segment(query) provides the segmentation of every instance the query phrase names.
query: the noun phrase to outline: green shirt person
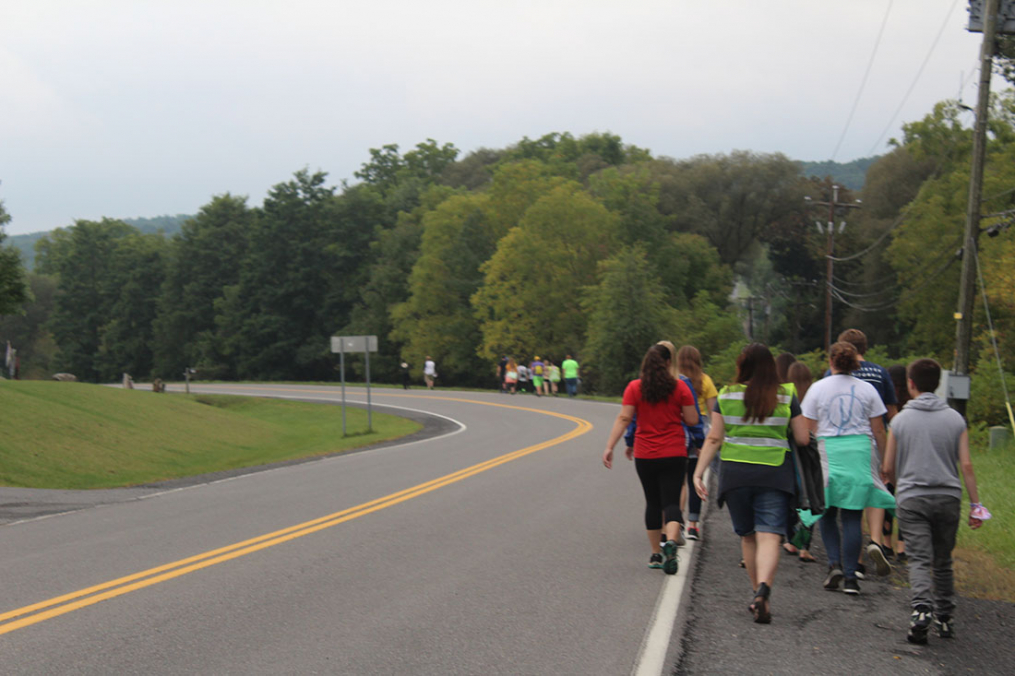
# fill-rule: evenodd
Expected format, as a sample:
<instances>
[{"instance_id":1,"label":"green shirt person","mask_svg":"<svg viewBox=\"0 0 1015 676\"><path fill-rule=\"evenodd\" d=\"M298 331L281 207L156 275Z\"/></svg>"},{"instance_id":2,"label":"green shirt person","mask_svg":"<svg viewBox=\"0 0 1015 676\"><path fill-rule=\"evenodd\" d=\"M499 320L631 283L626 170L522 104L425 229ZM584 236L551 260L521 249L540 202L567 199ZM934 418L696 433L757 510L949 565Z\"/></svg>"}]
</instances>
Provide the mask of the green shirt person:
<instances>
[{"instance_id":1,"label":"green shirt person","mask_svg":"<svg viewBox=\"0 0 1015 676\"><path fill-rule=\"evenodd\" d=\"M575 397L577 393L579 373L579 365L569 353L562 363L561 367L567 392L569 397Z\"/></svg>"}]
</instances>

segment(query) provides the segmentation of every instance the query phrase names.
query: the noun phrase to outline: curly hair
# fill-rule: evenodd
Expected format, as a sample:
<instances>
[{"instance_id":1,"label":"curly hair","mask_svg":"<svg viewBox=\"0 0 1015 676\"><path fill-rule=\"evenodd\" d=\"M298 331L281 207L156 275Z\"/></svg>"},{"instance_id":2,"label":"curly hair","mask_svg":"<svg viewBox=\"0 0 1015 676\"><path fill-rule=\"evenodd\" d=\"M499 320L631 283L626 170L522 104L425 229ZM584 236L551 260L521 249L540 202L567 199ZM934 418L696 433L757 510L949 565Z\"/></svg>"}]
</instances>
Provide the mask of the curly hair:
<instances>
[{"instance_id":1,"label":"curly hair","mask_svg":"<svg viewBox=\"0 0 1015 676\"><path fill-rule=\"evenodd\" d=\"M832 370L844 374L850 374L860 366L859 354L856 348L851 342L841 341L832 345L829 351L829 359Z\"/></svg>"},{"instance_id":2,"label":"curly hair","mask_svg":"<svg viewBox=\"0 0 1015 676\"><path fill-rule=\"evenodd\" d=\"M665 401L672 395L677 384L675 379L670 370L670 350L664 345L656 344L649 348L643 359L640 372L642 399L649 403L656 403Z\"/></svg>"}]
</instances>

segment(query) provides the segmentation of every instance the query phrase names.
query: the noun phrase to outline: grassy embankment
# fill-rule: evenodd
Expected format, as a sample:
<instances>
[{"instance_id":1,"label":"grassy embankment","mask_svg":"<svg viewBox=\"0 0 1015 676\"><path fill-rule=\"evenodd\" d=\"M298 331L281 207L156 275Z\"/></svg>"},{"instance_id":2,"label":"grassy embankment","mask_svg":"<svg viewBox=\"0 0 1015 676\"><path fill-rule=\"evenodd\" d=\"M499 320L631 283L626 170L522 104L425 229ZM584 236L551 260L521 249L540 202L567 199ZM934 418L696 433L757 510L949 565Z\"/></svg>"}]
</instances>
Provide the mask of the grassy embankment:
<instances>
[{"instance_id":1,"label":"grassy embankment","mask_svg":"<svg viewBox=\"0 0 1015 676\"><path fill-rule=\"evenodd\" d=\"M336 406L244 397L165 395L82 384L39 381L1 382L0 401L4 424L0 434L0 485L39 488L85 489L121 487L331 453L407 435L421 428L417 422L373 412L373 433L366 433L366 411L347 408L348 437L342 438L341 408Z\"/></svg>"},{"instance_id":2,"label":"grassy embankment","mask_svg":"<svg viewBox=\"0 0 1015 676\"><path fill-rule=\"evenodd\" d=\"M1015 602L1015 488L1015 444L1010 444L1005 448L988 450L984 436L973 433L972 438L972 458L981 502L991 510L994 517L977 530L970 529L967 524L969 505L968 495L964 495L961 520L954 557L958 588L962 594L982 598L998 599Z\"/></svg>"}]
</instances>

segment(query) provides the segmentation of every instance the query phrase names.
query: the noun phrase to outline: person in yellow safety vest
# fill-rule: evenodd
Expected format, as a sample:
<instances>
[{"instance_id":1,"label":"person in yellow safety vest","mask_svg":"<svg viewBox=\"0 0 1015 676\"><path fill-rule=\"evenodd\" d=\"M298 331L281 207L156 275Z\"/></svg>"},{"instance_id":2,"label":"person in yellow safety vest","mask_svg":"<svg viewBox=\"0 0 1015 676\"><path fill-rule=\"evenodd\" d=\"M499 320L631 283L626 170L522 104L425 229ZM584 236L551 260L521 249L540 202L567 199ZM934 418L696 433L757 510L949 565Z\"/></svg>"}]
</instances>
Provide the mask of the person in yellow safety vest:
<instances>
[{"instance_id":1,"label":"person in yellow safety vest","mask_svg":"<svg viewBox=\"0 0 1015 676\"><path fill-rule=\"evenodd\" d=\"M720 389L716 406L711 413L711 430L700 453L694 476L694 487L701 499L707 499L708 493L703 474L721 447L721 468L718 493L719 505L726 501L735 532L740 536L743 557L752 588L752 601L749 607L757 623L768 623L771 619L769 596L778 565L781 539L786 530L790 501L796 489L795 469L789 452L788 433L792 433L798 445L809 442L808 430L797 399L788 388L780 384L773 355L764 344L752 343L743 349L737 361L736 384Z\"/></svg>"}]
</instances>

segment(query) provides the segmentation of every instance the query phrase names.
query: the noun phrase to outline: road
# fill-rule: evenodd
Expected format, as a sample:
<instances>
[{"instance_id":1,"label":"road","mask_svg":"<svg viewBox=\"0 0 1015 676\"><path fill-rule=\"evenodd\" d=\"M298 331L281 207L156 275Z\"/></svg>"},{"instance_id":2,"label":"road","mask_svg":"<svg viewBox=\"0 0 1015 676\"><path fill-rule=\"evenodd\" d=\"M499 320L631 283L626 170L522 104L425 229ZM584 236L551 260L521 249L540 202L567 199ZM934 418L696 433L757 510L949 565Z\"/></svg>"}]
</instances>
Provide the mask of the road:
<instances>
[{"instance_id":1,"label":"road","mask_svg":"<svg viewBox=\"0 0 1015 676\"><path fill-rule=\"evenodd\" d=\"M640 486L628 463L606 472L598 459L617 407L579 400L440 391L373 389L373 403L441 415L440 436L198 483L97 493L92 507L0 527L0 650L3 674L281 674L628 674L645 658L644 645L657 605L677 580L647 569ZM322 386L193 386L197 389L335 402L337 390ZM88 504L88 495L65 500L39 493L40 514ZM656 660L672 669L677 658L665 627L655 637ZM363 391L349 389L350 401L363 401ZM34 503L31 494L18 494L26 506Z\"/></svg>"}]
</instances>

